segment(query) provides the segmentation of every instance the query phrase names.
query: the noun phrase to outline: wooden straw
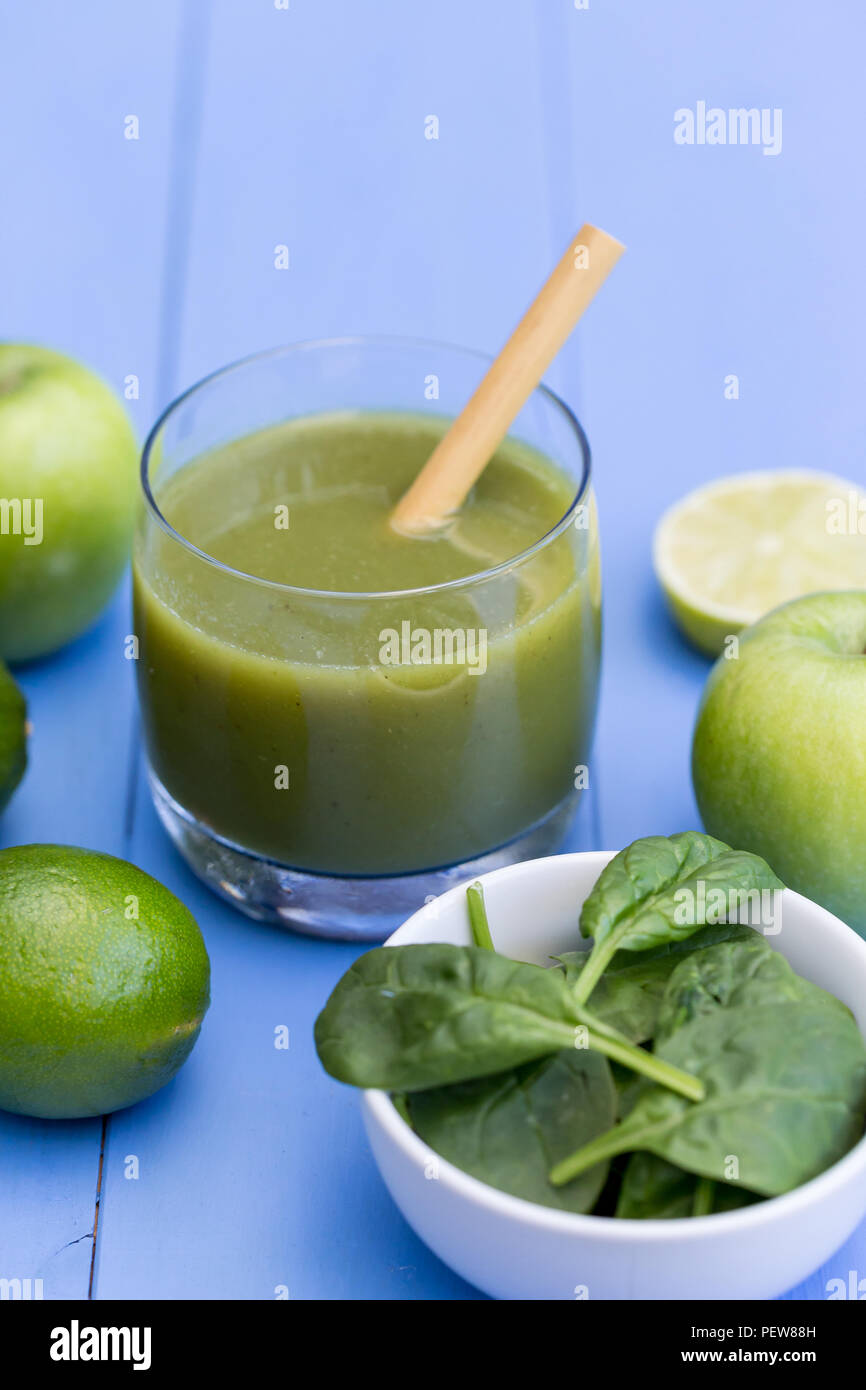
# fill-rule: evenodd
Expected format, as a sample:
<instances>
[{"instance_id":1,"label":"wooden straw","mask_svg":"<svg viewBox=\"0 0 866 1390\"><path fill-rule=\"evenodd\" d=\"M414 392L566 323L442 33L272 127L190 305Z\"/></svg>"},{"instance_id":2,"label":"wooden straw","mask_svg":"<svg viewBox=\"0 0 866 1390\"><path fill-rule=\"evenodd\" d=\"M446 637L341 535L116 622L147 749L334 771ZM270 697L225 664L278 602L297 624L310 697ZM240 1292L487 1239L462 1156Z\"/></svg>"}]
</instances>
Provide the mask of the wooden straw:
<instances>
[{"instance_id":1,"label":"wooden straw","mask_svg":"<svg viewBox=\"0 0 866 1390\"><path fill-rule=\"evenodd\" d=\"M456 418L392 514L391 525L401 533L418 535L439 528L457 510L506 435L512 423L626 247L593 225L585 224L568 249L458 417Z\"/></svg>"}]
</instances>

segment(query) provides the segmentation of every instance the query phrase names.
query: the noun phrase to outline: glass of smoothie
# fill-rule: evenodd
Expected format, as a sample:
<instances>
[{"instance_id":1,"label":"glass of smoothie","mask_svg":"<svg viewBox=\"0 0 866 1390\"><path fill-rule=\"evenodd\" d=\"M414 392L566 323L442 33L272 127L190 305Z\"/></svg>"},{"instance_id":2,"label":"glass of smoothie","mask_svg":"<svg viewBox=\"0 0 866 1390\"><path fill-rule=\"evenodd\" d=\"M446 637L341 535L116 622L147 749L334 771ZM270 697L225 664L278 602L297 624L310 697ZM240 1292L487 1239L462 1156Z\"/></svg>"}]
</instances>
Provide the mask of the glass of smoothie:
<instances>
[{"instance_id":1,"label":"glass of smoothie","mask_svg":"<svg viewBox=\"0 0 866 1390\"><path fill-rule=\"evenodd\" d=\"M189 865L211 887L251 916L322 936L379 940L425 900L473 874L556 850L570 827L592 739L599 670L601 580L587 441L570 410L544 387L536 389L455 519L433 537L402 537L389 526L389 514L490 365L485 355L422 341L346 338L272 350L221 370L187 392L164 413L146 443L142 466L143 502L134 558L134 630L139 640L137 671L150 782L158 814Z\"/></svg>"}]
</instances>

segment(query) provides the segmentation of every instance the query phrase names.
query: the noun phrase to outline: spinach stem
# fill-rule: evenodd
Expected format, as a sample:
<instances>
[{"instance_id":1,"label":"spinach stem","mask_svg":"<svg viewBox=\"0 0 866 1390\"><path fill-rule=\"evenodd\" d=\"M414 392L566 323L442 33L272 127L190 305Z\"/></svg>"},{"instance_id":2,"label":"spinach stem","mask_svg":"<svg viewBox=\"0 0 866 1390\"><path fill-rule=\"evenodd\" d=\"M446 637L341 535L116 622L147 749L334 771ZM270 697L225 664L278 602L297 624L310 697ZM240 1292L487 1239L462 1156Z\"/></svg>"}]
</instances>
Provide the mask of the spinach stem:
<instances>
[{"instance_id":1,"label":"spinach stem","mask_svg":"<svg viewBox=\"0 0 866 1390\"><path fill-rule=\"evenodd\" d=\"M608 1032L598 1034L589 1026L588 1044L591 1050L597 1051L626 1067L647 1077L662 1086L694 1102L704 1099L705 1089L700 1079L670 1064L642 1048L610 1036Z\"/></svg>"},{"instance_id":2,"label":"spinach stem","mask_svg":"<svg viewBox=\"0 0 866 1390\"><path fill-rule=\"evenodd\" d=\"M577 1006L575 1011L579 1020L595 1033L611 1039L628 1047L633 1047L631 1040L623 1033L598 1017L582 1006Z\"/></svg>"},{"instance_id":3,"label":"spinach stem","mask_svg":"<svg viewBox=\"0 0 866 1390\"><path fill-rule=\"evenodd\" d=\"M467 889L467 904L474 943L479 948L495 951L487 916L482 886L480 882L476 882Z\"/></svg>"},{"instance_id":4,"label":"spinach stem","mask_svg":"<svg viewBox=\"0 0 866 1390\"><path fill-rule=\"evenodd\" d=\"M627 1125L619 1125L596 1137L567 1157L556 1164L548 1174L549 1182L554 1186L562 1186L590 1168L621 1153L633 1151L639 1146L636 1142L637 1135L629 1132Z\"/></svg>"},{"instance_id":5,"label":"spinach stem","mask_svg":"<svg viewBox=\"0 0 866 1390\"><path fill-rule=\"evenodd\" d=\"M580 1006L576 1011L579 1020L588 1030L587 1042L590 1049L596 1051L690 1100L697 1101L703 1099L704 1085L696 1078L631 1043L627 1037ZM495 952L487 916L482 885L477 881L467 888L467 906L474 943L477 947ZM580 980L588 967L584 967Z\"/></svg>"},{"instance_id":6,"label":"spinach stem","mask_svg":"<svg viewBox=\"0 0 866 1390\"><path fill-rule=\"evenodd\" d=\"M594 945L588 959L582 968L573 989L573 995L576 1002L581 1005L586 1002L618 948L614 932L605 941Z\"/></svg>"},{"instance_id":7,"label":"spinach stem","mask_svg":"<svg viewBox=\"0 0 866 1390\"><path fill-rule=\"evenodd\" d=\"M620 1056L615 1058L631 1069L647 1074L647 1058L652 1057L654 1079L661 1084L692 1100L701 1100L704 1096L704 1084L689 1073L675 1067L634 1044L627 1036L579 1005L576 1010L579 1019L589 1030L594 1039L595 1050L601 1050L598 1044L598 1037L608 1039L619 1046Z\"/></svg>"},{"instance_id":8,"label":"spinach stem","mask_svg":"<svg viewBox=\"0 0 866 1390\"><path fill-rule=\"evenodd\" d=\"M707 1177L700 1177L695 1190L691 1215L695 1217L707 1215L712 1213L715 1193L715 1181Z\"/></svg>"}]
</instances>

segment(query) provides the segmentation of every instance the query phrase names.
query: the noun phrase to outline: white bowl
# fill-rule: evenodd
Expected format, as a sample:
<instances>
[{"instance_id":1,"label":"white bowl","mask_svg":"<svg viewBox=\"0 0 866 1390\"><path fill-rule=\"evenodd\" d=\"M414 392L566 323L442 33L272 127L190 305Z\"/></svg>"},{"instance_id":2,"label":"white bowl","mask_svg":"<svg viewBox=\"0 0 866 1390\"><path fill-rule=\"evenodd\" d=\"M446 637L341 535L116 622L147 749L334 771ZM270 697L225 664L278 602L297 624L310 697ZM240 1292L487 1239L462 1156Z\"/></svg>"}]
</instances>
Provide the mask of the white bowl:
<instances>
[{"instance_id":1,"label":"white bowl","mask_svg":"<svg viewBox=\"0 0 866 1390\"><path fill-rule=\"evenodd\" d=\"M789 1290L820 1265L846 1240L866 1212L866 1139L824 1174L788 1194L734 1212L681 1220L629 1220L565 1213L510 1196L471 1177L438 1156L402 1120L384 1091L367 1091L362 1098L365 1123L375 1159L394 1200L419 1237L456 1272L489 1295L505 1299L767 1299ZM543 858L499 869L482 877L494 940L503 954L538 963L580 945L578 919L581 905L611 854L594 852ZM866 1037L866 943L836 917L799 894L786 889L782 904L782 930L767 939L799 972L849 1005ZM440 941L471 945L463 885L454 888L415 914L389 940L388 945Z\"/></svg>"}]
</instances>

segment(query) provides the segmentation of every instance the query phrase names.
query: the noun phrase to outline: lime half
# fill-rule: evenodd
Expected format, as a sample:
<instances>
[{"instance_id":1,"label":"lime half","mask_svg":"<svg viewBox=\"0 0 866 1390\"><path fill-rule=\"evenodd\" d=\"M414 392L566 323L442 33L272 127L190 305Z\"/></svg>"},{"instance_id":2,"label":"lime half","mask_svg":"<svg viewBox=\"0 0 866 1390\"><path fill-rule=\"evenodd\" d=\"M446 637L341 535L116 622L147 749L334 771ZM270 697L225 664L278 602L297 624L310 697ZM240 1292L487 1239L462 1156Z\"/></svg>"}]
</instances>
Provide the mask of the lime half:
<instances>
[{"instance_id":1,"label":"lime half","mask_svg":"<svg viewBox=\"0 0 866 1390\"><path fill-rule=\"evenodd\" d=\"M866 589L866 492L854 483L826 473L804 470L745 472L711 483L687 495L664 514L656 528L653 551L654 567L676 622L689 640L706 654L719 655L726 639L781 604L809 593L836 590Z\"/></svg>"}]
</instances>

